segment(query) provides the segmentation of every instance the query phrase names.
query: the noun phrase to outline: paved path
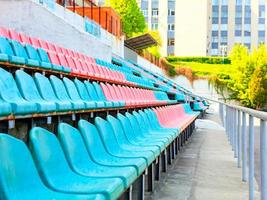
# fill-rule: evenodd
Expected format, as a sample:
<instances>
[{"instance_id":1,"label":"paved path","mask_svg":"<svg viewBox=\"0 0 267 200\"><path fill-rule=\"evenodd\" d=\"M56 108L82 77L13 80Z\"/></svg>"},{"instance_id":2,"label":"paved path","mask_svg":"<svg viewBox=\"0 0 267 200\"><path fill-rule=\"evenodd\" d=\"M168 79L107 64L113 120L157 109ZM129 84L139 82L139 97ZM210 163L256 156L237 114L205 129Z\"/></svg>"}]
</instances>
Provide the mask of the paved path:
<instances>
[{"instance_id":1,"label":"paved path","mask_svg":"<svg viewBox=\"0 0 267 200\"><path fill-rule=\"evenodd\" d=\"M236 167L236 161L233 156L231 149L223 128L219 125L220 121L214 111L213 109L203 120L198 120L196 124L197 128L193 136L174 163L168 173L164 175L159 184L156 185L156 191L152 194L146 196L147 199L160 200L218 200L243 200L248 199L248 184L241 182L241 169ZM256 191L256 199L258 199L259 195Z\"/></svg>"}]
</instances>

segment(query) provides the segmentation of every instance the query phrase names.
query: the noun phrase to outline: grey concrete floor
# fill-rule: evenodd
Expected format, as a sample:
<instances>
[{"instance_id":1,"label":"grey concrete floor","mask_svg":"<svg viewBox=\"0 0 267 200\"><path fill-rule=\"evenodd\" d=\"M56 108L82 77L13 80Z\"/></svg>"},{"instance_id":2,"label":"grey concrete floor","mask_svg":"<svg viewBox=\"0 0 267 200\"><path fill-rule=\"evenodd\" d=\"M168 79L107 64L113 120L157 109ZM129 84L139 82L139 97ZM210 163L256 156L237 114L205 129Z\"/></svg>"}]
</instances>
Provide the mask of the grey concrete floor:
<instances>
[{"instance_id":1,"label":"grey concrete floor","mask_svg":"<svg viewBox=\"0 0 267 200\"><path fill-rule=\"evenodd\" d=\"M167 200L171 199L178 200L239 200L248 199L248 184L241 181L241 169L237 167L236 160L229 144L224 130L220 125L220 121L216 113L213 109L211 112L208 112L204 119L197 120L196 125L196 130L190 140L180 153L178 157L170 168L167 173L163 174L161 181L156 184L156 188L153 194L147 194L145 199L154 200ZM256 199L259 199L259 194L256 190L255 193Z\"/></svg>"}]
</instances>

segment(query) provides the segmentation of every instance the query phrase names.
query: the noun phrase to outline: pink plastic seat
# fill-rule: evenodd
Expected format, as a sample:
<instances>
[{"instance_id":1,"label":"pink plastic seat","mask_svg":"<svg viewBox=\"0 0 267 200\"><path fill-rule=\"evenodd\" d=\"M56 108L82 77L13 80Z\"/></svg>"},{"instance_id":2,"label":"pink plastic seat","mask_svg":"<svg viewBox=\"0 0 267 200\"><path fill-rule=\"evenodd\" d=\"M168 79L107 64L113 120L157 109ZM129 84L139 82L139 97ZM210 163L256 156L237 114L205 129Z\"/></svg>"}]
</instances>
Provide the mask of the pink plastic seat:
<instances>
[{"instance_id":1,"label":"pink plastic seat","mask_svg":"<svg viewBox=\"0 0 267 200\"><path fill-rule=\"evenodd\" d=\"M30 37L22 33L20 33L21 42L24 44L31 44Z\"/></svg>"},{"instance_id":2,"label":"pink plastic seat","mask_svg":"<svg viewBox=\"0 0 267 200\"><path fill-rule=\"evenodd\" d=\"M11 38L9 32L10 31L6 28L2 27L0 27L0 36L5 37L10 39Z\"/></svg>"},{"instance_id":3,"label":"pink plastic seat","mask_svg":"<svg viewBox=\"0 0 267 200\"><path fill-rule=\"evenodd\" d=\"M47 42L46 44L48 48L48 50L53 52L57 53L56 49L54 44Z\"/></svg>"},{"instance_id":4,"label":"pink plastic seat","mask_svg":"<svg viewBox=\"0 0 267 200\"><path fill-rule=\"evenodd\" d=\"M43 48L45 50L49 50L48 46L46 41L42 40L39 40L41 48Z\"/></svg>"},{"instance_id":5,"label":"pink plastic seat","mask_svg":"<svg viewBox=\"0 0 267 200\"><path fill-rule=\"evenodd\" d=\"M41 47L40 42L38 38L30 37L31 45L35 47L36 48L40 48Z\"/></svg>"},{"instance_id":6,"label":"pink plastic seat","mask_svg":"<svg viewBox=\"0 0 267 200\"><path fill-rule=\"evenodd\" d=\"M9 30L10 35L11 39L15 40L19 42L23 42L22 41L18 32L14 30Z\"/></svg>"}]
</instances>

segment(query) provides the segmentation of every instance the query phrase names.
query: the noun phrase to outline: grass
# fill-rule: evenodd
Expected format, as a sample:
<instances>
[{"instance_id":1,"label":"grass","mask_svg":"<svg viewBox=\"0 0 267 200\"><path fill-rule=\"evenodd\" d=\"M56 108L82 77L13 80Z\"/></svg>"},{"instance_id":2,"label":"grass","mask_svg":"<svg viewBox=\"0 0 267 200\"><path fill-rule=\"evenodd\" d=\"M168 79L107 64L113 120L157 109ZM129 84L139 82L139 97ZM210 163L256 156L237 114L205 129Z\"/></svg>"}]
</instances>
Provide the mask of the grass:
<instances>
[{"instance_id":1,"label":"grass","mask_svg":"<svg viewBox=\"0 0 267 200\"><path fill-rule=\"evenodd\" d=\"M219 74L221 74L234 75L237 71L237 69L230 64L211 64L192 62L172 62L171 64L175 66L175 68L188 68L192 69L193 74L198 77L208 77L215 76Z\"/></svg>"}]
</instances>

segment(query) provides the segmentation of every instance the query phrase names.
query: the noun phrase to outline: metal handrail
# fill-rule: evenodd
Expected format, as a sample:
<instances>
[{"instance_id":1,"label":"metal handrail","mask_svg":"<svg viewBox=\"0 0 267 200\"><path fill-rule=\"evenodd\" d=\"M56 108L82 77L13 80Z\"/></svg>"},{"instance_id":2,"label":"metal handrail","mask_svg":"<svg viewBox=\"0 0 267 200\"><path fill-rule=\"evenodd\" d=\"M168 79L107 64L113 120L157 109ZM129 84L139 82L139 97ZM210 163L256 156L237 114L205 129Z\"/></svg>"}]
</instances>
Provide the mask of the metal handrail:
<instances>
[{"instance_id":1,"label":"metal handrail","mask_svg":"<svg viewBox=\"0 0 267 200\"><path fill-rule=\"evenodd\" d=\"M260 119L260 168L261 184L260 188L261 196L261 200L267 200L267 113L262 111L258 111L240 106L222 102L217 100L206 98L191 94L191 96L199 97L206 100L220 104L219 105L219 112L222 123L225 128L227 136L230 143L234 152L234 155L237 160L237 166L238 168L242 167L242 181L245 182L249 181L249 200L254 200L254 178L255 174L254 159L254 118ZM249 115L248 130L248 135L247 132L247 123L246 116Z\"/></svg>"}]
</instances>

